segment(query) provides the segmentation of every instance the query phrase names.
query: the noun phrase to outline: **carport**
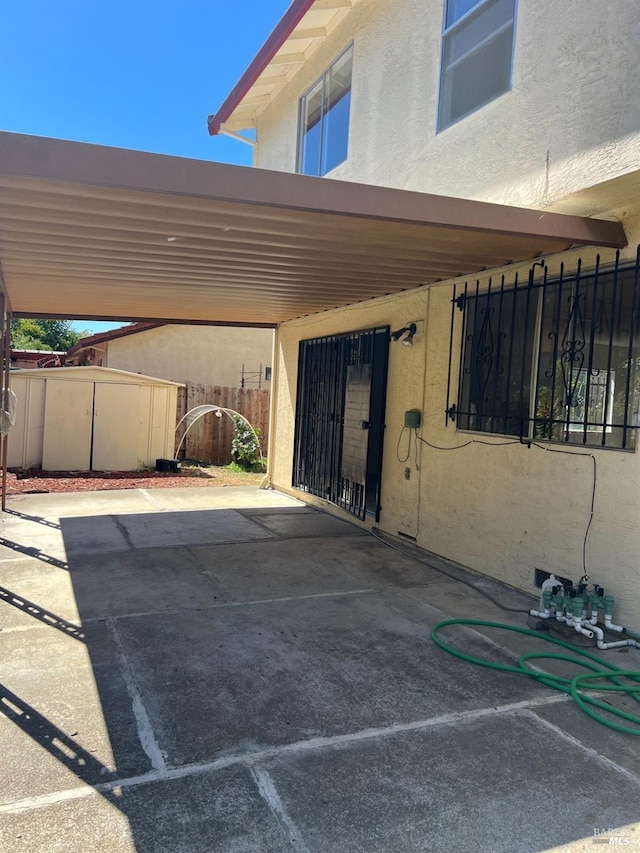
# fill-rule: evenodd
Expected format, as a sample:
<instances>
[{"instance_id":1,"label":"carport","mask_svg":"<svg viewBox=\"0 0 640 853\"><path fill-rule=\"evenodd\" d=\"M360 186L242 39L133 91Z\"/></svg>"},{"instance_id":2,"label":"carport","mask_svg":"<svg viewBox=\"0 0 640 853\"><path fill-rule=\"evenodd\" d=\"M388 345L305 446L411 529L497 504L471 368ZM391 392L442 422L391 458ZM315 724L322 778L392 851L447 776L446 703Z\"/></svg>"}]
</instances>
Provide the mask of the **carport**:
<instances>
[{"instance_id":1,"label":"carport","mask_svg":"<svg viewBox=\"0 0 640 853\"><path fill-rule=\"evenodd\" d=\"M619 223L384 188L8 133L0 133L0 298L9 324L11 316L130 321L159 321L273 327L294 318L567 249L575 245L624 246L627 239ZM3 509L6 504L6 446L3 450ZM8 324L0 340L1 351L9 352ZM9 359L5 359L5 389L9 388ZM273 401L278 397L278 376L273 376Z\"/></svg>"},{"instance_id":2,"label":"carport","mask_svg":"<svg viewBox=\"0 0 640 853\"><path fill-rule=\"evenodd\" d=\"M522 612L532 604L526 596L407 546L396 552L360 528L277 492L176 491L16 497L4 517L0 547L2 564L0 653L6 682L0 700L0 846L8 850L125 853L294 851L298 853L387 853L391 851L576 851L590 848L595 835L637 850L640 771L636 741L604 729L578 711L566 697L511 674L492 675L444 653L428 641L429 627L447 617L470 616L522 625L523 613L506 613L463 583L470 583ZM579 245L623 246L626 235L615 223L23 136L0 134L0 258L7 325L13 315L275 326L296 317ZM479 628L450 635L463 648L504 662L532 648L528 638L503 645L504 638ZM623 665L640 670L633 650Z\"/></svg>"}]
</instances>

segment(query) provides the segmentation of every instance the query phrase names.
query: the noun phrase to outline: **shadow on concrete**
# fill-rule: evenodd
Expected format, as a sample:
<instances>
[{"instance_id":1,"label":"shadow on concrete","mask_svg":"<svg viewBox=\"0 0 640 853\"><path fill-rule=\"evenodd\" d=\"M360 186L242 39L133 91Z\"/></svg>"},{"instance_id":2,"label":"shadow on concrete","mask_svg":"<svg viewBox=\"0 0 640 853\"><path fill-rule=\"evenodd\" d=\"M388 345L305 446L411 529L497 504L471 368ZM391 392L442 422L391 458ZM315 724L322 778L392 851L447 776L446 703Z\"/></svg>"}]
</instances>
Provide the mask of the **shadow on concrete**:
<instances>
[{"instance_id":1,"label":"shadow on concrete","mask_svg":"<svg viewBox=\"0 0 640 853\"><path fill-rule=\"evenodd\" d=\"M506 621L490 602L406 555L398 554L347 522L307 508L266 506L61 517L68 573L53 573L32 552L31 576L68 583L79 615L75 625L70 607L38 604L47 599L7 580L0 597L21 624L5 638L19 660L0 693L0 711L24 737L15 753L26 773L15 781L14 801L25 801L24 814L0 813L9 834L30 834L15 847L28 853L51 849L60 827L67 827L64 853L84 853L92 846L104 853L273 852L348 853L453 849L521 853L587 838L595 826L617 826L639 814L634 790L612 762L638 775L640 759L632 748L615 743L604 762L597 758L602 732L581 721L585 752L574 735L564 736L565 703L545 704L543 688L508 674L489 677L482 669L445 656L428 641L430 626L449 615L468 614ZM508 662L509 654L488 637L462 630L456 637L461 649ZM20 513L15 522L40 525L38 514ZM23 630L30 620L57 630Z\"/></svg>"},{"instance_id":2,"label":"shadow on concrete","mask_svg":"<svg viewBox=\"0 0 640 853\"><path fill-rule=\"evenodd\" d=\"M83 631L79 626L69 622L23 597L16 594L4 587L0 586L0 599L10 605L22 612L42 622L48 626L57 629L67 636L71 636L79 640L84 641L85 635Z\"/></svg>"},{"instance_id":3,"label":"shadow on concrete","mask_svg":"<svg viewBox=\"0 0 640 853\"><path fill-rule=\"evenodd\" d=\"M0 538L0 544L21 555L68 573L79 625L6 586L0 587L0 600L25 618L6 639L29 638L30 649L23 648L25 667L22 691L0 685L0 714L24 735L15 754L6 756L10 764L16 755L23 764L24 778L15 778L15 800L37 810L29 824L30 851L52 849L61 811L73 815L72 822L89 830L96 814L105 827L116 821L107 850L143 853L178 851L290 851L278 822L257 791L247 766L198 773L197 792L191 779L167 772L167 764L155 738L144 703L155 697L142 696L116 621L131 598L146 613L158 606L172 612L215 606L219 598L216 581L206 576L187 552L187 546L267 540L274 536L266 527L233 510L217 509L61 518L60 525L34 513L11 511L25 540ZM68 561L57 559L28 543L31 525L45 527L50 534L60 531ZM68 716L69 709L92 718L88 727L78 733L44 711L45 707ZM26 836L19 816L8 812L0 816L10 839L14 823L21 850ZM65 841L65 852L86 851L87 839ZM27 631L29 619L56 630L54 634ZM84 653L69 661L69 639L77 641ZM30 685L28 667L33 664L44 672ZM95 753L110 754L113 761L100 760ZM105 600L104 618L95 614ZM91 838L98 839L104 832L99 826ZM277 516L279 509L271 506L268 516Z\"/></svg>"},{"instance_id":4,"label":"shadow on concrete","mask_svg":"<svg viewBox=\"0 0 640 853\"><path fill-rule=\"evenodd\" d=\"M34 741L74 774L81 781L94 785L109 778L115 778L114 772L105 766L67 734L0 682L0 712Z\"/></svg>"},{"instance_id":5,"label":"shadow on concrete","mask_svg":"<svg viewBox=\"0 0 640 853\"><path fill-rule=\"evenodd\" d=\"M26 557L32 557L54 567L67 570L68 568L68 563L49 554L34 546L25 545L2 537L0 537L0 546L11 550Z\"/></svg>"},{"instance_id":6,"label":"shadow on concrete","mask_svg":"<svg viewBox=\"0 0 640 853\"><path fill-rule=\"evenodd\" d=\"M5 515L12 516L27 521L34 522L49 528L59 530L61 525L42 516L31 515L8 508L4 510Z\"/></svg>"}]
</instances>

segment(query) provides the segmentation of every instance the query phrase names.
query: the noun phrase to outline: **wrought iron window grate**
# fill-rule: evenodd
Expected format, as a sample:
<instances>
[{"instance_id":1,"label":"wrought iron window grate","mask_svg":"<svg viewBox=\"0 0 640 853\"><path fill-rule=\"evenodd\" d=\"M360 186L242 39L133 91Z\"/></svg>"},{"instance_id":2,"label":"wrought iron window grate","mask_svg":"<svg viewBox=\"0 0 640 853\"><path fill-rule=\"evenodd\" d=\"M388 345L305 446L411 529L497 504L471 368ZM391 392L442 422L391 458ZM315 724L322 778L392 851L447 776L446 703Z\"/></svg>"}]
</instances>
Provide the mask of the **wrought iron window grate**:
<instances>
[{"instance_id":1,"label":"wrought iron window grate","mask_svg":"<svg viewBox=\"0 0 640 853\"><path fill-rule=\"evenodd\" d=\"M579 260L575 270L568 273L562 265L558 278L549 279L547 268L539 262L531 268L527 281L507 285L503 276L497 286L490 278L486 289L466 283L461 291L455 288L452 303L449 371L446 421L455 420L459 429L514 436L530 440L547 440L632 450L636 447L640 390L640 246L634 263L621 264L618 252L614 265L602 266L598 256L595 268L584 271ZM457 402L451 405L454 340L461 312L463 322Z\"/></svg>"}]
</instances>

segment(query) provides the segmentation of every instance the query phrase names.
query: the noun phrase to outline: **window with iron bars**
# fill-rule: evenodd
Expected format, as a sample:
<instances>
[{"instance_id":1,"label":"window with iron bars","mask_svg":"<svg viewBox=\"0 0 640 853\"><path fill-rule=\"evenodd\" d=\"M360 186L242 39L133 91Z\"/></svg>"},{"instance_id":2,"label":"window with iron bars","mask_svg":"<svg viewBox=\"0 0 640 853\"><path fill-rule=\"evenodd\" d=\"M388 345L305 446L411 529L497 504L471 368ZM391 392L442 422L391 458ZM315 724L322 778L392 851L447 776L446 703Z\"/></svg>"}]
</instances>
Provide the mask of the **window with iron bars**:
<instances>
[{"instance_id":1,"label":"window with iron bars","mask_svg":"<svg viewBox=\"0 0 640 853\"><path fill-rule=\"evenodd\" d=\"M458 429L513 436L528 440L546 440L623 449L635 449L639 419L640 383L640 288L639 283L640 247L634 264L621 264L618 255L612 267L602 267L598 258L595 269L583 272L580 260L575 271L568 274L562 266L558 279L548 280L546 267L539 282L534 265L526 282L506 286L504 276L497 287L489 281L488 289L465 285L462 293L453 293L450 353L452 349L457 309L462 310L464 326L461 345L459 389L457 404L447 410L447 421L455 419Z\"/></svg>"}]
</instances>

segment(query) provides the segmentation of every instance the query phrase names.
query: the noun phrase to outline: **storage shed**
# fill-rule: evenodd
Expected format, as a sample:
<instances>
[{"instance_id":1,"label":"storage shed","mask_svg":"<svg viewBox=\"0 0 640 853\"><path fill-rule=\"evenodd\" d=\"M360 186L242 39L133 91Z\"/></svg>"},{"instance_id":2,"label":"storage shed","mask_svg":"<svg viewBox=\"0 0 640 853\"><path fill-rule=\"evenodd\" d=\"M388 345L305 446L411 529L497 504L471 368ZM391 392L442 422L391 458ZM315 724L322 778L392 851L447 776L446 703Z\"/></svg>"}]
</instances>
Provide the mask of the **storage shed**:
<instances>
[{"instance_id":1,"label":"storage shed","mask_svg":"<svg viewBox=\"0 0 640 853\"><path fill-rule=\"evenodd\" d=\"M8 467L40 467L46 470L107 470L128 471L155 466L155 458L173 458L178 383L115 369L96 367L69 367L44 370L29 369L12 372L11 383L17 398L16 422L9 435L8 450Z\"/></svg>"}]
</instances>

